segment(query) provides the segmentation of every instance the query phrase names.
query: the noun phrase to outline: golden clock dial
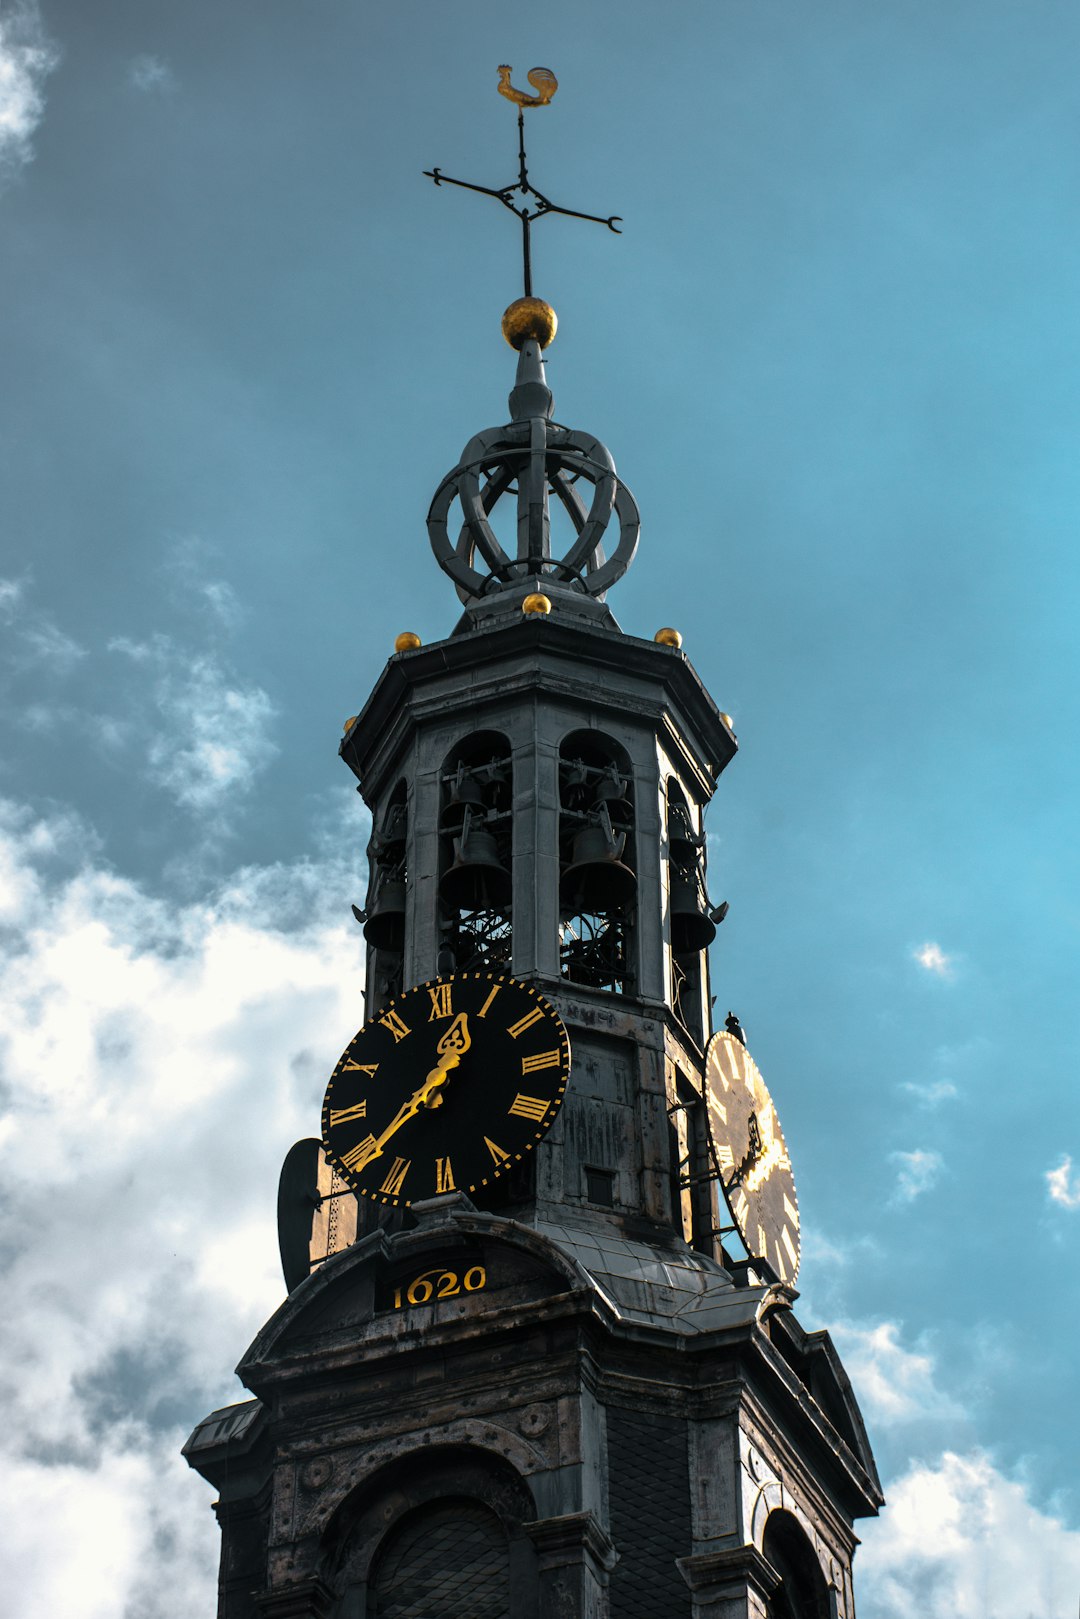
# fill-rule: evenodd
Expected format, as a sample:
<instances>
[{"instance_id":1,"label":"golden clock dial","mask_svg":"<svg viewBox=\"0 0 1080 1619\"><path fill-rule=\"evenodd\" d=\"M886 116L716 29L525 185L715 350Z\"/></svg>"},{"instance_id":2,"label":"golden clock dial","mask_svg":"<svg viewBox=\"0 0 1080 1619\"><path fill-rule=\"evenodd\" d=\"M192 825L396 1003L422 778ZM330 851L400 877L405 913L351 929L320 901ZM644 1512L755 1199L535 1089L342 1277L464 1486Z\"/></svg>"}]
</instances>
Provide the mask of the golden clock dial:
<instances>
[{"instance_id":1,"label":"golden clock dial","mask_svg":"<svg viewBox=\"0 0 1080 1619\"><path fill-rule=\"evenodd\" d=\"M535 988L509 977L469 971L423 984L400 994L357 1033L335 1068L323 1102L322 1135L327 1154L355 1193L386 1205L401 1206L452 1191L474 1192L504 1174L542 1139L560 1107L570 1072L570 1042L556 1010Z\"/></svg>"},{"instance_id":2,"label":"golden clock dial","mask_svg":"<svg viewBox=\"0 0 1080 1619\"><path fill-rule=\"evenodd\" d=\"M766 1261L781 1281L793 1285L799 1270L800 1234L798 1205L791 1164L776 1110L760 1072L742 1041L728 1031L715 1033L707 1048L705 1077L708 1121L721 1182L730 1212L750 1257Z\"/></svg>"}]
</instances>

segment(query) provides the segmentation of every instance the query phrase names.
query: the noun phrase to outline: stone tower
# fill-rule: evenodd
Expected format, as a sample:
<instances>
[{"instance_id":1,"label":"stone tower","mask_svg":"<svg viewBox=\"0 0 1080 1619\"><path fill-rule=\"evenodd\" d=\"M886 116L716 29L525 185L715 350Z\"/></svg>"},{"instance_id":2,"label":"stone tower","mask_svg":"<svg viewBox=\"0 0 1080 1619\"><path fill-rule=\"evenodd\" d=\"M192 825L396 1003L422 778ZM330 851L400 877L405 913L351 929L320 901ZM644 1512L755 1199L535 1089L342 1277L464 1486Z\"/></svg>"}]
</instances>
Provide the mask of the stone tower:
<instances>
[{"instance_id":1,"label":"stone tower","mask_svg":"<svg viewBox=\"0 0 1080 1619\"><path fill-rule=\"evenodd\" d=\"M793 1268L727 1212L735 1180L762 1157L759 1143L740 1166L717 1138L717 1098L709 1092L711 1017L708 947L724 912L707 898L702 818L737 742L671 631L646 640L622 632L605 600L638 546L638 510L602 443L555 423L542 354L555 322L538 300L519 300L503 324L519 355L507 424L475 435L433 497L428 526L433 550L463 607L453 633L430 646L404 635L340 747L371 812L365 1029L423 985L437 1011L442 986L477 973L542 994L569 1036L569 1082L541 1140L473 1188L410 1199L401 1171L369 1196L317 1140L298 1144L284 1167L279 1204L288 1295L237 1368L253 1399L208 1416L184 1447L189 1463L215 1486L222 1537L219 1619L812 1619L852 1619L853 1522L882 1503L873 1460L849 1382L826 1333L804 1331L794 1314ZM389 1128L405 1132L448 1076L446 1120L467 1123L470 1075L440 1062Z\"/></svg>"}]
</instances>

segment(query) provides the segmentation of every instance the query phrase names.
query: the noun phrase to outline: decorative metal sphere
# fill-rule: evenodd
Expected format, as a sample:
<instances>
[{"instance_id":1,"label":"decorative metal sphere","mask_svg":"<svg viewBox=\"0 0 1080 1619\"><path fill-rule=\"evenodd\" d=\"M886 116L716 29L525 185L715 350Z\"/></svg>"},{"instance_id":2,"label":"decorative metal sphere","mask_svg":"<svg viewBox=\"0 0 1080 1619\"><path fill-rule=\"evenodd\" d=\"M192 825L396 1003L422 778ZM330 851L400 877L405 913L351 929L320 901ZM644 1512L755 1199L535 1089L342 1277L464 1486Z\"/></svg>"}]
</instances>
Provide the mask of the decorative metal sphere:
<instances>
[{"instance_id":1,"label":"decorative metal sphere","mask_svg":"<svg viewBox=\"0 0 1080 1619\"><path fill-rule=\"evenodd\" d=\"M554 339L558 322L554 309L544 300L533 297L523 297L512 303L504 312L501 325L504 338L513 349L519 350L528 339L536 340L542 349L546 349Z\"/></svg>"},{"instance_id":2,"label":"decorative metal sphere","mask_svg":"<svg viewBox=\"0 0 1080 1619\"><path fill-rule=\"evenodd\" d=\"M733 721L731 715L725 712L721 711L720 718L730 731L734 734L733 729Z\"/></svg>"},{"instance_id":3,"label":"decorative metal sphere","mask_svg":"<svg viewBox=\"0 0 1080 1619\"><path fill-rule=\"evenodd\" d=\"M683 638L680 632L671 627L663 627L657 631L654 637L654 641L660 644L678 649L682 646Z\"/></svg>"},{"instance_id":4,"label":"decorative metal sphere","mask_svg":"<svg viewBox=\"0 0 1080 1619\"><path fill-rule=\"evenodd\" d=\"M343 734L347 734L348 732L355 723L358 716L351 716L344 721Z\"/></svg>"},{"instance_id":5,"label":"decorative metal sphere","mask_svg":"<svg viewBox=\"0 0 1080 1619\"><path fill-rule=\"evenodd\" d=\"M413 632L406 631L398 634L395 639L394 648L396 653L401 653L418 649L422 646L421 638Z\"/></svg>"},{"instance_id":6,"label":"decorative metal sphere","mask_svg":"<svg viewBox=\"0 0 1080 1619\"><path fill-rule=\"evenodd\" d=\"M531 593L522 600L522 612L527 615L549 615L553 607L550 599L542 593Z\"/></svg>"}]
</instances>

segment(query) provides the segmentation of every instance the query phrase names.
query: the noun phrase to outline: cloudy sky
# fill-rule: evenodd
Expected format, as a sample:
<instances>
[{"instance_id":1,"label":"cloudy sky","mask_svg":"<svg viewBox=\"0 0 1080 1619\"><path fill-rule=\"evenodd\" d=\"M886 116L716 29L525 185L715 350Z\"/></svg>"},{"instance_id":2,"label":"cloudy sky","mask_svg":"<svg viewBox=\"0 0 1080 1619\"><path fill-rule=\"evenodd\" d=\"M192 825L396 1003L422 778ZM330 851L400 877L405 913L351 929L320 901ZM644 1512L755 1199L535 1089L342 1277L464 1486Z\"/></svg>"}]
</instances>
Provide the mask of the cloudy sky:
<instances>
[{"instance_id":1,"label":"cloudy sky","mask_svg":"<svg viewBox=\"0 0 1080 1619\"><path fill-rule=\"evenodd\" d=\"M359 939L348 908L363 892L364 813L335 747L404 627L436 640L456 621L457 602L425 547L426 503L470 434L503 418L513 367L497 319L518 288L514 223L494 204L423 181L424 167L498 184L513 178L513 113L494 93L496 63L550 64L561 80L555 105L531 120L531 172L556 202L625 219L625 235L553 218L536 230L536 284L561 315L549 370L560 419L604 438L643 508L643 549L611 605L634 635L671 622L742 742L709 817L714 897L732 904L712 964L720 1008L735 1007L777 1100L793 1155L807 1231L800 1315L833 1331L863 1403L890 1500L855 1563L861 1619L1074 1619L1080 1591L1077 1377L1080 1128L1077 1111L1077 720L1080 14L1072 0L619 0L528 7L426 0L0 0L0 686L0 1049L3 1067L2 1505L13 1619L183 1619L212 1612L217 1538L208 1488L177 1455L201 1415L243 1394L230 1369L282 1294L273 1220L277 1167L293 1139L315 1132L324 1079L361 1017Z\"/></svg>"}]
</instances>

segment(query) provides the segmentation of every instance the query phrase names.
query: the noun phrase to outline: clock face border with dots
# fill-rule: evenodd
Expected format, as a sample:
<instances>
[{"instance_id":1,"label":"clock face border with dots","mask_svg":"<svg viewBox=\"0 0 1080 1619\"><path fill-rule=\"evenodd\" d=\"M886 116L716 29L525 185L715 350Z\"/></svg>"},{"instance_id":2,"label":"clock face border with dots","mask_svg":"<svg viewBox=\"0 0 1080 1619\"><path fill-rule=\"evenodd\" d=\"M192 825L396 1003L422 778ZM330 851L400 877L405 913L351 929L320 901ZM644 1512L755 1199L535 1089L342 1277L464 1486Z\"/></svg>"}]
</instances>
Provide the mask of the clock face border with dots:
<instances>
[{"instance_id":1,"label":"clock face border with dots","mask_svg":"<svg viewBox=\"0 0 1080 1619\"><path fill-rule=\"evenodd\" d=\"M759 1069L743 1043L729 1031L718 1031L708 1043L705 1069L706 1111L721 1178L721 1188L737 1230L751 1258L765 1261L783 1284L794 1285L800 1261L800 1225L797 1196L791 1162L774 1103Z\"/></svg>"},{"instance_id":2,"label":"clock face border with dots","mask_svg":"<svg viewBox=\"0 0 1080 1619\"><path fill-rule=\"evenodd\" d=\"M399 994L357 1032L333 1071L323 1102L322 1137L327 1155L357 1195L397 1208L451 1191L472 1193L497 1181L532 1150L551 1127L562 1103L570 1073L570 1040L557 1010L536 988L504 974L463 972L427 981Z\"/></svg>"}]
</instances>

